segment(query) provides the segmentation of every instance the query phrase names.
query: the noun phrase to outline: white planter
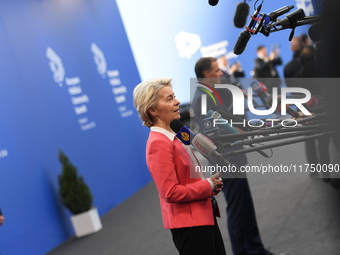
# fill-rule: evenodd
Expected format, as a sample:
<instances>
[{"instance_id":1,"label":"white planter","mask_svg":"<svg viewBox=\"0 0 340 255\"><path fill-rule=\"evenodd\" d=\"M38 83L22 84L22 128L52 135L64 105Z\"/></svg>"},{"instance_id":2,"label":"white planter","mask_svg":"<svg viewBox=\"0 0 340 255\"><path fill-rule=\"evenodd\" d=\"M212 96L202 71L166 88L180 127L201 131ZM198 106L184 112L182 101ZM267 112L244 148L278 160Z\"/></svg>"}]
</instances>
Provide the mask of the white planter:
<instances>
[{"instance_id":1,"label":"white planter","mask_svg":"<svg viewBox=\"0 0 340 255\"><path fill-rule=\"evenodd\" d=\"M93 207L93 208L86 212L71 216L71 220L75 233L76 237L80 237L86 235L94 233L100 230L102 227L101 221L96 207Z\"/></svg>"}]
</instances>

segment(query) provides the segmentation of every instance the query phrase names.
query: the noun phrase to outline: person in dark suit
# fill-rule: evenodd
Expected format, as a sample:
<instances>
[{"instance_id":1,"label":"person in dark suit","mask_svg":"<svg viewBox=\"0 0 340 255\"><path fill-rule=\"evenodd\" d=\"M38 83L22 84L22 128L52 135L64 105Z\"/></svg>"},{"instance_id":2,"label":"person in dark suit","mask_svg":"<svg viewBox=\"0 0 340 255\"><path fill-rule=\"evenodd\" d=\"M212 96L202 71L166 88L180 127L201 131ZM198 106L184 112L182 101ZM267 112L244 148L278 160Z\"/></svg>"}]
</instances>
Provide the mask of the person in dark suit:
<instances>
[{"instance_id":1,"label":"person in dark suit","mask_svg":"<svg viewBox=\"0 0 340 255\"><path fill-rule=\"evenodd\" d=\"M290 42L290 48L293 53L292 59L284 66L284 76L286 84L289 87L295 87L297 86L292 78L296 78L297 77L297 73L301 68L302 64L300 60L300 55L303 47L303 43L300 37L296 36L295 35Z\"/></svg>"},{"instance_id":2,"label":"person in dark suit","mask_svg":"<svg viewBox=\"0 0 340 255\"><path fill-rule=\"evenodd\" d=\"M174 243L177 249L181 255L224 255L226 254L223 240L215 217L218 212L214 195L218 194L222 190L223 184L221 179L217 174L210 177L206 178L202 172L196 171L195 165L200 165L191 150L179 141L172 130L170 124L174 119L180 119L179 104L181 103L176 99L171 86L171 79L164 78L150 80L143 82L136 86L133 93L135 106L144 125L150 128L150 132L146 146L146 162L159 194L160 203L164 228L171 230Z\"/></svg>"},{"instance_id":3,"label":"person in dark suit","mask_svg":"<svg viewBox=\"0 0 340 255\"><path fill-rule=\"evenodd\" d=\"M253 71L253 77L267 86L269 94L272 94L272 88L275 87L280 88L281 82L280 78L276 69L276 66L281 65L282 62L278 48L273 49L268 56L267 50L265 46L262 45L257 48L257 56L254 61L255 65Z\"/></svg>"},{"instance_id":4,"label":"person in dark suit","mask_svg":"<svg viewBox=\"0 0 340 255\"><path fill-rule=\"evenodd\" d=\"M255 211L249 184L247 178L236 179L234 178L223 178L223 182L224 186L223 191L227 205L226 209L228 230L230 238L232 250L235 255L253 254L256 255L268 255L273 254L264 248L257 224ZM204 131L203 120L207 116L201 114L201 96L208 93L205 91L212 91L210 94L216 99L214 100L211 96L207 95L207 110L211 110L215 111L219 109L228 112L232 105L232 97L231 92L227 89L214 88L214 84L219 84L221 81L222 72L219 67L216 58L208 57L203 57L196 62L195 69L197 80L197 87L192 102L192 108L194 113L194 117L202 132ZM240 155L226 158L229 162L233 164L238 168L247 164L247 159L244 153ZM220 129L220 135L224 131ZM231 140L227 142L233 142Z\"/></svg>"},{"instance_id":5,"label":"person in dark suit","mask_svg":"<svg viewBox=\"0 0 340 255\"><path fill-rule=\"evenodd\" d=\"M0 226L4 224L4 221L5 219L2 213L1 208L0 209Z\"/></svg>"}]
</instances>

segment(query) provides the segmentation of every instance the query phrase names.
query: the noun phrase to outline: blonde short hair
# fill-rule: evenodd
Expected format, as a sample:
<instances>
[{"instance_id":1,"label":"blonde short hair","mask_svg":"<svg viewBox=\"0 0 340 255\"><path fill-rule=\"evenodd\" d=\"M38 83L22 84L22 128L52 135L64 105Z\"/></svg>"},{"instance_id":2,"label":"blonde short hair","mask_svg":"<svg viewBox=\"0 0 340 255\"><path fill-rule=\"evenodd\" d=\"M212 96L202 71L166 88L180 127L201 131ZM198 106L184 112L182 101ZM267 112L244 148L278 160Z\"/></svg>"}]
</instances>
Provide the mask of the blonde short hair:
<instances>
[{"instance_id":1,"label":"blonde short hair","mask_svg":"<svg viewBox=\"0 0 340 255\"><path fill-rule=\"evenodd\" d=\"M168 78L162 78L158 79L152 79L145 81L141 83L136 86L133 92L134 104L138 112L140 118L145 126L150 127L155 124L153 118L149 112L149 109L157 107L159 96L159 92L164 86L168 86L172 87L171 83L172 79Z\"/></svg>"}]
</instances>

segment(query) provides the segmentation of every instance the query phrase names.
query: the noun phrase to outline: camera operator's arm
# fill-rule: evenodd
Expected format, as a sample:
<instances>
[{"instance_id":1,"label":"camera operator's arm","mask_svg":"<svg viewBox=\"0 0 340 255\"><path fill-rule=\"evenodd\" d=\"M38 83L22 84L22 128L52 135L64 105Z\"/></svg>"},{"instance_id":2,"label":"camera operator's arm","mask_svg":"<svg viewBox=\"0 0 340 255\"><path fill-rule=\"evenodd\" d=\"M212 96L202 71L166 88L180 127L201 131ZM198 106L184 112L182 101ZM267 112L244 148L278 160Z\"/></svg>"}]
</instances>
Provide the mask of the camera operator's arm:
<instances>
[{"instance_id":1,"label":"camera operator's arm","mask_svg":"<svg viewBox=\"0 0 340 255\"><path fill-rule=\"evenodd\" d=\"M269 57L269 61L271 61L273 65L280 65L282 64L282 60L280 56L280 53L279 49L275 48L277 49L273 49L270 54Z\"/></svg>"}]
</instances>

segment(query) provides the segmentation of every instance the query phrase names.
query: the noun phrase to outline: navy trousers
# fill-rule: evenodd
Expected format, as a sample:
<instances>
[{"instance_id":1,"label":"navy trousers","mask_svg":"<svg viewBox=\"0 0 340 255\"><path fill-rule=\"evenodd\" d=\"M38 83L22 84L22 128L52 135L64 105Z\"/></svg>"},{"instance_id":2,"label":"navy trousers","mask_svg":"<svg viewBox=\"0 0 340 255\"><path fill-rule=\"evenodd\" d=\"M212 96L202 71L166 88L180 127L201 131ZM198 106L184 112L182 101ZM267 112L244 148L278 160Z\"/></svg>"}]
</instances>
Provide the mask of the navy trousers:
<instances>
[{"instance_id":1,"label":"navy trousers","mask_svg":"<svg viewBox=\"0 0 340 255\"><path fill-rule=\"evenodd\" d=\"M251 194L247 178L235 179L237 178L223 178L224 187L223 190L227 204L227 209L226 207L228 228L232 249L234 255L262 255L267 253L263 245L258 228L255 211Z\"/></svg>"}]
</instances>

